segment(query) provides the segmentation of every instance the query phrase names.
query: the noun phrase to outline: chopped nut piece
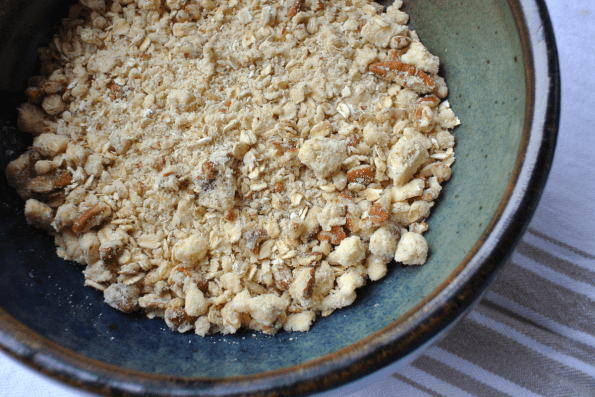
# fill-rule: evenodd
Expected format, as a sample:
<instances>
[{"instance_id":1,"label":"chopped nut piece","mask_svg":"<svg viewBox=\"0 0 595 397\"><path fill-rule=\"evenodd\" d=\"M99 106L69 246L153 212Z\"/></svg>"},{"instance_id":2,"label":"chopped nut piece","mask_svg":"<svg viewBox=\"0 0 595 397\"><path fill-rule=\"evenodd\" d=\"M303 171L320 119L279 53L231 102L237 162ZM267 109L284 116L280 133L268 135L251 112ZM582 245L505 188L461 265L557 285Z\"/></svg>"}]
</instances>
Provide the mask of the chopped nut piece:
<instances>
[{"instance_id":1,"label":"chopped nut piece","mask_svg":"<svg viewBox=\"0 0 595 397\"><path fill-rule=\"evenodd\" d=\"M268 235L265 229L255 229L251 230L245 232L242 236L246 244L246 248L255 254L258 254L260 250L260 243L268 238Z\"/></svg>"},{"instance_id":2,"label":"chopped nut piece","mask_svg":"<svg viewBox=\"0 0 595 397\"><path fill-rule=\"evenodd\" d=\"M104 296L105 302L114 308L123 312L131 312L137 309L140 290L136 285L126 285L119 283L111 284L107 289L104 290Z\"/></svg>"},{"instance_id":3,"label":"chopped nut piece","mask_svg":"<svg viewBox=\"0 0 595 397\"><path fill-rule=\"evenodd\" d=\"M347 173L347 179L349 182L362 184L367 185L371 183L374 179L375 173L374 167L369 165L362 165L351 169Z\"/></svg>"},{"instance_id":4,"label":"chopped nut piece","mask_svg":"<svg viewBox=\"0 0 595 397\"><path fill-rule=\"evenodd\" d=\"M72 231L76 233L82 233L87 231L94 227L99 225L109 217L112 213L111 208L106 204L102 202L96 204L92 207L83 213L78 220L74 223L72 227Z\"/></svg>"},{"instance_id":5,"label":"chopped nut piece","mask_svg":"<svg viewBox=\"0 0 595 397\"><path fill-rule=\"evenodd\" d=\"M427 223L423 222L421 223L414 223L410 224L409 229L410 232L421 234L427 231L428 227Z\"/></svg>"},{"instance_id":6,"label":"chopped nut piece","mask_svg":"<svg viewBox=\"0 0 595 397\"><path fill-rule=\"evenodd\" d=\"M346 236L345 232L341 226L332 226L330 231L322 231L318 234L318 238L320 241L325 240L329 241L333 245L337 245L341 243Z\"/></svg>"},{"instance_id":7,"label":"chopped nut piece","mask_svg":"<svg viewBox=\"0 0 595 397\"><path fill-rule=\"evenodd\" d=\"M194 327L194 321L197 319L187 314L184 308L178 307L168 307L165 311L164 319L166 323L171 329L182 333L186 332L190 330Z\"/></svg>"},{"instance_id":8,"label":"chopped nut piece","mask_svg":"<svg viewBox=\"0 0 595 397\"><path fill-rule=\"evenodd\" d=\"M67 186L72 182L72 178L69 173L61 170L55 173L46 175L42 175L34 178L30 180L27 187L31 192L38 193L49 193L58 189L63 188Z\"/></svg>"},{"instance_id":9,"label":"chopped nut piece","mask_svg":"<svg viewBox=\"0 0 595 397\"><path fill-rule=\"evenodd\" d=\"M378 203L373 204L368 211L368 216L361 219L364 221L368 221L377 226L379 225L383 225L387 223L390 217L390 213Z\"/></svg>"},{"instance_id":10,"label":"chopped nut piece","mask_svg":"<svg viewBox=\"0 0 595 397\"><path fill-rule=\"evenodd\" d=\"M419 93L431 93L436 87L436 82L426 73L411 66L396 60L388 61L377 62L370 65L370 71L378 76L388 80L392 80L405 87Z\"/></svg>"},{"instance_id":11,"label":"chopped nut piece","mask_svg":"<svg viewBox=\"0 0 595 397\"><path fill-rule=\"evenodd\" d=\"M303 254L299 256L298 255L297 261L298 265L303 266L312 266L319 262L322 258L322 253L313 251L313 252L307 254Z\"/></svg>"},{"instance_id":12,"label":"chopped nut piece","mask_svg":"<svg viewBox=\"0 0 595 397\"><path fill-rule=\"evenodd\" d=\"M290 18L292 18L296 16L296 15L299 11L301 4L302 0L293 0L293 2L289 8L288 7L287 16Z\"/></svg>"},{"instance_id":13,"label":"chopped nut piece","mask_svg":"<svg viewBox=\"0 0 595 397\"><path fill-rule=\"evenodd\" d=\"M288 290L293 280L293 276L291 270L287 266L282 263L277 264L273 264L272 269L276 287L283 291Z\"/></svg>"},{"instance_id":14,"label":"chopped nut piece","mask_svg":"<svg viewBox=\"0 0 595 397\"><path fill-rule=\"evenodd\" d=\"M231 210L228 210L226 214L224 218L226 218L224 219L231 222L235 221L236 217L237 217L235 211Z\"/></svg>"},{"instance_id":15,"label":"chopped nut piece","mask_svg":"<svg viewBox=\"0 0 595 397\"><path fill-rule=\"evenodd\" d=\"M226 211L233 208L236 189L236 179L232 171L227 166L230 162L231 158L226 155L217 158L217 161L211 160L205 161L202 165L202 173L198 180L198 203L206 207L216 209L220 211Z\"/></svg>"},{"instance_id":16,"label":"chopped nut piece","mask_svg":"<svg viewBox=\"0 0 595 397\"><path fill-rule=\"evenodd\" d=\"M310 307L313 303L309 301L313 294L316 280L315 276L316 272L314 268L303 268L299 270L289 289L289 294L304 307Z\"/></svg>"}]
</instances>

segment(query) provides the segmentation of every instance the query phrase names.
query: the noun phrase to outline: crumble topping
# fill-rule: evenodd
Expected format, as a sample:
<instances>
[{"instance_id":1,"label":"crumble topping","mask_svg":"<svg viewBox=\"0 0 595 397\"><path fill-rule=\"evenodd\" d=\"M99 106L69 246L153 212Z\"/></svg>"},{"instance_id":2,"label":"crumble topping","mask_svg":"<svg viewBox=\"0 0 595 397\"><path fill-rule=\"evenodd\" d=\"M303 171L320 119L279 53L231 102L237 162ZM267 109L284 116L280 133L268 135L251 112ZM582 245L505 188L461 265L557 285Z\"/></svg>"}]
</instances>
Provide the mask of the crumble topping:
<instances>
[{"instance_id":1,"label":"crumble topping","mask_svg":"<svg viewBox=\"0 0 595 397\"><path fill-rule=\"evenodd\" d=\"M18 128L35 136L32 146L6 169L8 180L26 202L25 214L29 223L54 234L59 256L84 265L85 284L104 292L106 304L125 312L143 309L149 317L161 316L172 330L201 334L234 333L242 327L273 334L282 328L288 331L308 331L318 315L326 316L354 302L357 288L383 277L391 260L408 265L422 265L429 250L422 234L429 228L425 222L454 161L452 129L460 123L445 99L449 90L438 74L439 60L424 47L415 31L409 29L399 0L386 9L370 0L137 0L81 0L70 11L48 47L39 49L41 73L29 80L28 101L19 108Z\"/></svg>"}]
</instances>

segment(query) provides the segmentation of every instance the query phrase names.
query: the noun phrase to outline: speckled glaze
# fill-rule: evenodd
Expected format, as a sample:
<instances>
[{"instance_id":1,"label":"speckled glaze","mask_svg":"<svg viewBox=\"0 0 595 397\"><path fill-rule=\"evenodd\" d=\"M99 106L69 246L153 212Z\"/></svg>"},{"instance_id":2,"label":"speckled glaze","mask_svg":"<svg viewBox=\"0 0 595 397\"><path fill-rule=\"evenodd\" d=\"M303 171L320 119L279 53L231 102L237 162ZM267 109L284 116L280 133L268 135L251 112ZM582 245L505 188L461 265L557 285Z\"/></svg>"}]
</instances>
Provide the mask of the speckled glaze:
<instances>
[{"instance_id":1,"label":"speckled glaze","mask_svg":"<svg viewBox=\"0 0 595 397\"><path fill-rule=\"evenodd\" d=\"M148 320L142 315L125 315L103 304L101 292L83 286L82 267L57 258L52 239L24 222L23 203L8 185L2 172L0 199L0 345L5 351L34 368L70 384L92 392L109 395L141 395L145 396L302 395L325 391L356 380L420 352L419 348L457 320L480 296L514 246L528 222L543 188L553 155L559 115L559 76L553 35L543 0L405 0L404 8L424 43L442 59L442 70L450 89L449 101L463 124L455 130L457 161L437 207L432 214L427 238L432 250L427 264L421 267L402 267L392 264L386 277L359 290L355 304L317 321L309 333L280 333L274 337L242 331L234 335L199 337L170 332L161 320ZM52 23L65 14L65 1L0 1L0 88L2 92L0 164L2 169L32 141L14 129L16 113L13 109L24 99L20 93L35 64L32 50L46 38ZM536 45L541 34L544 42Z\"/></svg>"}]
</instances>

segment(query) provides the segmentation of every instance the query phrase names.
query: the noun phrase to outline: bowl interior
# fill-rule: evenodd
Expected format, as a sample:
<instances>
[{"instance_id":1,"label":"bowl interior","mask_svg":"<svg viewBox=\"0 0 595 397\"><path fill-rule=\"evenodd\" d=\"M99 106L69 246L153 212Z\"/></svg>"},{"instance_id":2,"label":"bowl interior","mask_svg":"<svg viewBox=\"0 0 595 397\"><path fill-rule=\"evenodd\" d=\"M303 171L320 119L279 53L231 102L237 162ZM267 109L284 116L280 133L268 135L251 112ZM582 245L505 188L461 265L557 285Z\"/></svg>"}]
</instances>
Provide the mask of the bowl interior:
<instances>
[{"instance_id":1,"label":"bowl interior","mask_svg":"<svg viewBox=\"0 0 595 397\"><path fill-rule=\"evenodd\" d=\"M303 363L350 346L391 324L413 308L443 283L479 241L506 192L518 155L525 118L526 83L521 42L508 2L504 0L414 0L405 0L404 10L411 15L411 24L431 51L440 56L450 92L449 100L462 125L455 130L457 160L453 167L453 177L447 184L429 221L430 229L426 236L431 248L429 262L421 267L399 267L393 264L385 278L358 290L358 298L353 305L318 320L308 333L280 333L273 337L249 332L240 332L234 335L201 337L171 332L161 320L149 320L141 315L126 315L105 306L101 292L83 286L82 267L57 258L52 239L40 231L26 224L23 213L24 203L7 185L3 171L0 195L0 305L3 310L42 336L70 350L106 363L143 372L190 377L225 377L259 373ZM2 99L10 105L2 116L2 166L19 154L31 141L14 129L16 94L4 92ZM23 39L28 45L20 48L34 48L44 35L31 34ZM31 70L33 57L29 51L20 70ZM17 83L24 87L22 77L16 76ZM60 2L33 2L53 5Z\"/></svg>"}]
</instances>

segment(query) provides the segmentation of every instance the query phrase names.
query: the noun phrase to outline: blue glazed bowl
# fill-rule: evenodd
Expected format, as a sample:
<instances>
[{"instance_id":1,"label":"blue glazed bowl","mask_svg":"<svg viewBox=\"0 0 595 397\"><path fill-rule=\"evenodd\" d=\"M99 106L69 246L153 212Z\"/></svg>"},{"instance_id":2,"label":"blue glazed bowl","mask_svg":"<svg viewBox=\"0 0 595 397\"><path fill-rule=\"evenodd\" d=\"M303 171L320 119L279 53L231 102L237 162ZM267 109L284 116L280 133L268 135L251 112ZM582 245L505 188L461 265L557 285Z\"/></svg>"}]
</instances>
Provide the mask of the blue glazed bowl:
<instances>
[{"instance_id":1,"label":"blue glazed bowl","mask_svg":"<svg viewBox=\"0 0 595 397\"><path fill-rule=\"evenodd\" d=\"M35 369L83 390L106 395L178 396L293 396L320 393L393 370L395 365L414 358L426 344L440 336L477 301L515 245L529 221L545 183L553 155L559 116L559 73L553 33L543 0L405 0L404 8L424 43L441 58L443 73L449 86L451 106L463 122L455 131L457 161L430 223L431 229L426 235L432 249L428 263L421 267L391 266L386 277L363 288L354 304L316 322L308 333L280 333L275 336L242 332L234 335L201 337L171 332L161 321L120 313L104 304L102 293L85 287L80 266L57 258L51 237L25 223L23 203L2 176L0 196L0 345L4 351ZM67 11L67 2L55 0L0 0L0 88L2 92L0 165L2 169L32 142L15 129L16 107L23 101L22 92L35 64L35 49L48 38L53 24Z\"/></svg>"}]
</instances>

